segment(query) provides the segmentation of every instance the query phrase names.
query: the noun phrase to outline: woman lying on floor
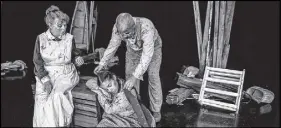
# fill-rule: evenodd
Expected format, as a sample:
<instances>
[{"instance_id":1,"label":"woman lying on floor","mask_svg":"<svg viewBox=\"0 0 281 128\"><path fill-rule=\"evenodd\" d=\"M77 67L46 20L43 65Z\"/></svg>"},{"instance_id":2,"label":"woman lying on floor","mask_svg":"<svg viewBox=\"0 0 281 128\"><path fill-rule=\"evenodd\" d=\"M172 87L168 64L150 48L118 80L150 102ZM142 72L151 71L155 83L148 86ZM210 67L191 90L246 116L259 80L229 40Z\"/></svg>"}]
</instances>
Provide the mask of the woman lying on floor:
<instances>
[{"instance_id":1,"label":"woman lying on floor","mask_svg":"<svg viewBox=\"0 0 281 128\"><path fill-rule=\"evenodd\" d=\"M109 72L106 72L102 74L104 75L99 76L100 86L98 86L97 81L98 80L92 79L88 80L86 84L92 91L98 94L98 98L99 102L104 110L104 115L103 113L102 119L97 126L98 127L141 127L145 126L143 122L139 120L141 120L140 118L144 119L145 118L149 127L155 127L156 125L155 121L152 115L147 108L144 107L144 105L141 105L141 109L136 112L136 105L138 104L131 104L130 102L132 98L133 98L137 99L132 95L128 97L128 93L130 93L130 92L123 89L124 80L123 80L119 78L114 74ZM145 117L141 117L138 113L141 113L139 112L143 112Z\"/></svg>"}]
</instances>

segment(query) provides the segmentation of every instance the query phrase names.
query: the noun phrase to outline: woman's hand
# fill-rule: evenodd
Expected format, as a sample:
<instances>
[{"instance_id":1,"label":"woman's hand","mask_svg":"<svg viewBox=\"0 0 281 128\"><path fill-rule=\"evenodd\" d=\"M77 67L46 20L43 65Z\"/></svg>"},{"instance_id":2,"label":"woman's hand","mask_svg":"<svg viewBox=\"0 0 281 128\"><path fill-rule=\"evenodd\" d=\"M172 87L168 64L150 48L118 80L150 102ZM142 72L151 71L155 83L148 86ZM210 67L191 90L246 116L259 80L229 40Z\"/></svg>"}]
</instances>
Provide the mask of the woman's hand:
<instances>
[{"instance_id":1,"label":"woman's hand","mask_svg":"<svg viewBox=\"0 0 281 128\"><path fill-rule=\"evenodd\" d=\"M78 67L84 64L84 60L81 56L77 56L79 57L76 57L75 62Z\"/></svg>"},{"instance_id":2,"label":"woman's hand","mask_svg":"<svg viewBox=\"0 0 281 128\"><path fill-rule=\"evenodd\" d=\"M44 91L46 91L49 95L51 93L53 86L50 81L50 80L44 83Z\"/></svg>"},{"instance_id":3,"label":"woman's hand","mask_svg":"<svg viewBox=\"0 0 281 128\"><path fill-rule=\"evenodd\" d=\"M97 78L91 78L93 79L89 79L86 83L86 86L93 91L93 90L97 90L99 87L97 82Z\"/></svg>"}]
</instances>

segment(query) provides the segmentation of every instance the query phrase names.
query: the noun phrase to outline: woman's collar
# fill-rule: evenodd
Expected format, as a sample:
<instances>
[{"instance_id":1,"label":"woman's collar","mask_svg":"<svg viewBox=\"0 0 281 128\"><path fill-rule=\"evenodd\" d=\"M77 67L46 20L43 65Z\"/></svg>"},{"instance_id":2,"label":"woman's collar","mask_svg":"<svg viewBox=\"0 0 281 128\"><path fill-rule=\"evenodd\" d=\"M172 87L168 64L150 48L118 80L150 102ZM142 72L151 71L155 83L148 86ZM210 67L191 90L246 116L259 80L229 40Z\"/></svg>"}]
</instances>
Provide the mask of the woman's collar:
<instances>
[{"instance_id":1,"label":"woman's collar","mask_svg":"<svg viewBox=\"0 0 281 128\"><path fill-rule=\"evenodd\" d=\"M56 37L52 35L52 32L51 34L50 29L49 29L45 32L48 38L49 39L54 40L52 39L56 39ZM63 34L63 35L58 37L58 38L63 40L64 38L65 40L65 35L67 34Z\"/></svg>"}]
</instances>

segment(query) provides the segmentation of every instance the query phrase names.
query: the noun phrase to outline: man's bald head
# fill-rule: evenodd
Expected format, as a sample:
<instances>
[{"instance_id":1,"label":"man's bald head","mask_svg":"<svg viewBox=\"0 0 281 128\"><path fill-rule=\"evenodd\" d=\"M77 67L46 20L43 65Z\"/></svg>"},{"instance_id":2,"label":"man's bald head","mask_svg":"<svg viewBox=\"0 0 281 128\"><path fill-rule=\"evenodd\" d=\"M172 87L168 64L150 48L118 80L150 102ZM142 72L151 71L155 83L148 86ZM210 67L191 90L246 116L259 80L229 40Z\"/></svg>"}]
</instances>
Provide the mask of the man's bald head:
<instances>
[{"instance_id":1,"label":"man's bald head","mask_svg":"<svg viewBox=\"0 0 281 128\"><path fill-rule=\"evenodd\" d=\"M121 13L117 16L116 21L116 26L118 31L122 33L130 29L134 28L135 24L135 23L132 16L128 13Z\"/></svg>"}]
</instances>

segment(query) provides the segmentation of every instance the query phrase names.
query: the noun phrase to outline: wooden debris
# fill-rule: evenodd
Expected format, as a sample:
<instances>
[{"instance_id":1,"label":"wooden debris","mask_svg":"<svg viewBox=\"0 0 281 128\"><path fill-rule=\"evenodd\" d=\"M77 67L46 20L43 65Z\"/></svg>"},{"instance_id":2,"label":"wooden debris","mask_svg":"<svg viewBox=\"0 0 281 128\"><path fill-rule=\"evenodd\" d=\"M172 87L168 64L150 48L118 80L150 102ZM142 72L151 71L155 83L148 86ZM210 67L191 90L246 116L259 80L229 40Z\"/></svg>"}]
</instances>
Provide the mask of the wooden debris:
<instances>
[{"instance_id":1,"label":"wooden debris","mask_svg":"<svg viewBox=\"0 0 281 128\"><path fill-rule=\"evenodd\" d=\"M198 57L199 59L197 60L200 60L201 56L201 52L202 36L201 22L200 18L199 3L198 1L193 1L194 15L195 19L196 33L197 41L198 53Z\"/></svg>"},{"instance_id":2,"label":"wooden debris","mask_svg":"<svg viewBox=\"0 0 281 128\"><path fill-rule=\"evenodd\" d=\"M207 47L208 39L209 39L208 37L209 33L208 32L210 24L210 14L212 13L210 13L212 10L213 1L208 1L206 16L205 22L204 35L202 44L201 49L200 61L199 72L199 76L202 76L204 74L204 70L206 65Z\"/></svg>"},{"instance_id":3,"label":"wooden debris","mask_svg":"<svg viewBox=\"0 0 281 128\"><path fill-rule=\"evenodd\" d=\"M212 50L211 49L211 44L210 40L211 36L210 34L211 34L212 23L212 19L213 7L213 2L211 2L210 7L210 13L209 11L210 15L209 13L210 17L209 15L209 21L208 34L207 49L206 63L207 64L205 65L210 67L211 65L211 59L210 55Z\"/></svg>"},{"instance_id":4,"label":"wooden debris","mask_svg":"<svg viewBox=\"0 0 281 128\"><path fill-rule=\"evenodd\" d=\"M200 91L202 84L202 79L195 78L191 78L184 75L180 73L177 73L179 77L178 78L177 85L178 85L185 88L190 88L194 90L195 92L200 93ZM212 83L208 83L208 88L224 90L227 91L232 90L234 89L230 86L231 87L225 86L223 86L219 84ZM230 96L224 96L217 94L213 94L215 93L209 94L208 92L208 95L219 98L233 102L235 102L235 98L234 98Z\"/></svg>"},{"instance_id":5,"label":"wooden debris","mask_svg":"<svg viewBox=\"0 0 281 128\"><path fill-rule=\"evenodd\" d=\"M223 43L224 39L223 41L224 35L224 28L225 22L224 24L225 18L225 10L226 2L224 1L220 1L220 11L219 26L219 30L218 45L218 50L217 57L216 62L217 60L217 66L215 67L219 68L221 67L221 63L223 50L224 42Z\"/></svg>"},{"instance_id":6,"label":"wooden debris","mask_svg":"<svg viewBox=\"0 0 281 128\"><path fill-rule=\"evenodd\" d=\"M220 2L218 1L216 1L215 4L215 17L214 32L213 47L213 65L211 66L216 67L217 67L217 58L218 42L218 35L219 23L218 25L219 19L219 6Z\"/></svg>"},{"instance_id":7,"label":"wooden debris","mask_svg":"<svg viewBox=\"0 0 281 128\"><path fill-rule=\"evenodd\" d=\"M194 93L193 89L181 88L175 88L177 89L173 89L170 93L170 94L167 95L166 100L166 101L168 104L172 104L183 105L182 102L192 95Z\"/></svg>"}]
</instances>

